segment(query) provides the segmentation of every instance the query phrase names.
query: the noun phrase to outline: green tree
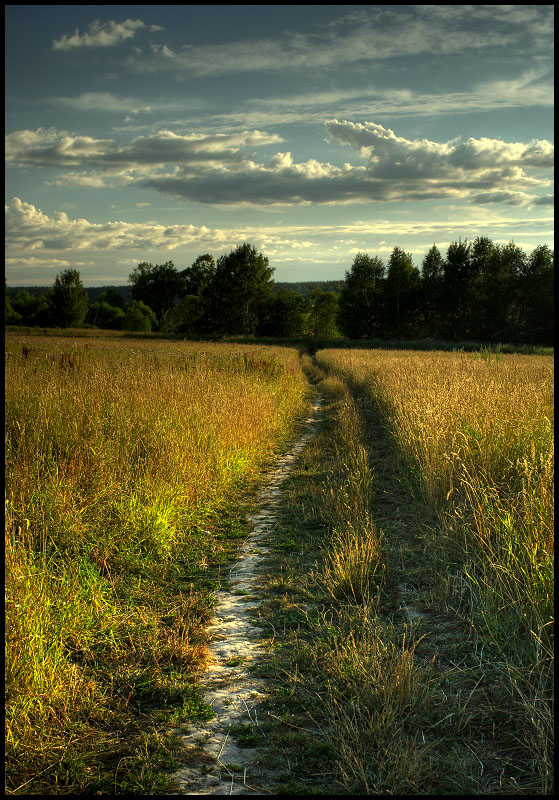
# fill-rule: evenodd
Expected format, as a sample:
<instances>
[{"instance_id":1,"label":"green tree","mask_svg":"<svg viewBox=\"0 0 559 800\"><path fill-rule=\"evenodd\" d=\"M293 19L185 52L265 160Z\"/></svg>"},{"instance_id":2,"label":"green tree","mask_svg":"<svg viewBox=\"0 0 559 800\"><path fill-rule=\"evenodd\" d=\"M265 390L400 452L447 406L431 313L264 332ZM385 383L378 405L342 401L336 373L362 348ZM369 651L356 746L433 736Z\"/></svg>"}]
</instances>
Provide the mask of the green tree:
<instances>
[{"instance_id":1,"label":"green tree","mask_svg":"<svg viewBox=\"0 0 559 800\"><path fill-rule=\"evenodd\" d=\"M385 271L385 264L377 257L372 257L361 251L355 257L350 270L345 273L345 280L339 299L339 324L343 333L350 338L370 338L381 335L383 294L382 288Z\"/></svg>"},{"instance_id":2,"label":"green tree","mask_svg":"<svg viewBox=\"0 0 559 800\"><path fill-rule=\"evenodd\" d=\"M157 325L157 320L155 314L151 308L141 301L134 300L128 306L125 311L121 324L122 329L127 331L148 332L154 329Z\"/></svg>"},{"instance_id":3,"label":"green tree","mask_svg":"<svg viewBox=\"0 0 559 800\"><path fill-rule=\"evenodd\" d=\"M129 276L129 281L133 284L131 290L133 299L148 304L155 314L159 321L163 316L185 293L184 278L177 270L172 261L160 265L144 262L139 264Z\"/></svg>"},{"instance_id":4,"label":"green tree","mask_svg":"<svg viewBox=\"0 0 559 800\"><path fill-rule=\"evenodd\" d=\"M526 253L512 241L505 245L493 246L491 257L487 259L487 269L483 275L481 296L479 304L485 325L479 338L503 342L512 341L518 337L519 323L522 303L519 294L519 278L525 272Z\"/></svg>"},{"instance_id":5,"label":"green tree","mask_svg":"<svg viewBox=\"0 0 559 800\"><path fill-rule=\"evenodd\" d=\"M61 327L79 327L84 323L89 305L88 295L82 284L79 271L72 269L66 269L56 277L53 289L51 302L52 302L53 323Z\"/></svg>"},{"instance_id":6,"label":"green tree","mask_svg":"<svg viewBox=\"0 0 559 800\"><path fill-rule=\"evenodd\" d=\"M11 303L8 292L7 280L5 278L5 325L12 325L21 323L22 319L22 315L14 309Z\"/></svg>"},{"instance_id":7,"label":"green tree","mask_svg":"<svg viewBox=\"0 0 559 800\"><path fill-rule=\"evenodd\" d=\"M518 338L525 343L539 345L554 346L554 252L546 245L542 245L535 248L525 262L519 278L519 295L521 299L521 313L519 321L519 331Z\"/></svg>"},{"instance_id":8,"label":"green tree","mask_svg":"<svg viewBox=\"0 0 559 800\"><path fill-rule=\"evenodd\" d=\"M339 306L339 299L337 293L332 291L325 292L318 287L309 294L309 309L308 313L309 327L308 333L314 337L325 339L335 338L339 336L338 322Z\"/></svg>"},{"instance_id":9,"label":"green tree","mask_svg":"<svg viewBox=\"0 0 559 800\"><path fill-rule=\"evenodd\" d=\"M212 254L205 254L198 256L191 266L183 270L180 274L184 281L184 291L186 295L192 295L202 297L205 291L211 283L215 275L216 269L216 264Z\"/></svg>"},{"instance_id":10,"label":"green tree","mask_svg":"<svg viewBox=\"0 0 559 800\"><path fill-rule=\"evenodd\" d=\"M203 305L201 297L194 295L186 295L171 309L167 311L162 320L160 327L161 331L165 332L188 335L193 335L200 332L200 325L203 315Z\"/></svg>"},{"instance_id":11,"label":"green tree","mask_svg":"<svg viewBox=\"0 0 559 800\"><path fill-rule=\"evenodd\" d=\"M126 305L126 301L122 294L116 289L110 286L108 289L97 297L97 302L106 302L111 306L119 308L123 310Z\"/></svg>"},{"instance_id":12,"label":"green tree","mask_svg":"<svg viewBox=\"0 0 559 800\"><path fill-rule=\"evenodd\" d=\"M206 323L210 331L215 333L253 335L258 330L266 302L271 293L273 284L272 279L273 269L269 265L268 258L260 253L249 243L244 243L228 254L218 258L215 274L206 292Z\"/></svg>"},{"instance_id":13,"label":"green tree","mask_svg":"<svg viewBox=\"0 0 559 800\"><path fill-rule=\"evenodd\" d=\"M470 337L470 322L472 318L472 310L475 306L474 302L473 281L475 267L471 260L471 247L469 242L460 240L449 244L444 265L443 291L444 335L453 341Z\"/></svg>"},{"instance_id":14,"label":"green tree","mask_svg":"<svg viewBox=\"0 0 559 800\"><path fill-rule=\"evenodd\" d=\"M497 283L500 266L499 250L489 237L479 236L470 244L469 256L470 264L469 272L470 276L467 291L467 307L464 312L463 326L465 335L476 340L487 341L492 340L495 327L495 313L493 293ZM500 298L496 298L498 304Z\"/></svg>"},{"instance_id":15,"label":"green tree","mask_svg":"<svg viewBox=\"0 0 559 800\"><path fill-rule=\"evenodd\" d=\"M122 323L125 313L123 309L119 307L111 305L107 302L103 300L98 300L90 306L86 319L88 323L102 329L118 330L121 329Z\"/></svg>"},{"instance_id":16,"label":"green tree","mask_svg":"<svg viewBox=\"0 0 559 800\"><path fill-rule=\"evenodd\" d=\"M441 329L441 317L442 311L441 307L444 272L444 258L434 243L423 259L421 274L421 295L427 336L440 337Z\"/></svg>"},{"instance_id":17,"label":"green tree","mask_svg":"<svg viewBox=\"0 0 559 800\"><path fill-rule=\"evenodd\" d=\"M416 335L420 325L418 317L420 282L420 274L418 268L413 265L411 254L404 252L401 248L395 247L389 259L386 279L384 284L385 292L384 308L385 312L385 333L389 336L400 338L411 338Z\"/></svg>"},{"instance_id":18,"label":"green tree","mask_svg":"<svg viewBox=\"0 0 559 800\"><path fill-rule=\"evenodd\" d=\"M271 294L263 305L257 332L261 335L283 337L297 337L304 335L306 315L309 305L306 297L291 289L281 288Z\"/></svg>"},{"instance_id":19,"label":"green tree","mask_svg":"<svg viewBox=\"0 0 559 800\"><path fill-rule=\"evenodd\" d=\"M37 298L25 289L21 289L14 294L11 301L11 306L15 314L17 314L23 325L24 324L31 324L30 320L34 316L37 305Z\"/></svg>"}]
</instances>

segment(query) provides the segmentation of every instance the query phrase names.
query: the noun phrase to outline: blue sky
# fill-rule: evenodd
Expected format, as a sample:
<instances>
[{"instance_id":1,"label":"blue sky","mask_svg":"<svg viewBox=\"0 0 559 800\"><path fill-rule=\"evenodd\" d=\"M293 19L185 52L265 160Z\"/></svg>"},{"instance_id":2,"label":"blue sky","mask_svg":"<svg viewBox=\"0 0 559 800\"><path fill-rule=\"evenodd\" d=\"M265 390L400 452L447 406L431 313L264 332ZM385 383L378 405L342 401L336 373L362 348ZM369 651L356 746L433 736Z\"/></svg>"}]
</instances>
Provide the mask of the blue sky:
<instances>
[{"instance_id":1,"label":"blue sky","mask_svg":"<svg viewBox=\"0 0 559 800\"><path fill-rule=\"evenodd\" d=\"M411 252L418 267L433 242L444 252L451 241L485 235L497 242L514 241L528 252L541 243L553 244L553 6L203 5L12 5L6 7L6 272L9 285L51 285L59 272L68 267L79 269L84 285L126 284L131 270L142 261L187 267L201 254L221 255L247 240L268 256L277 281L342 279L360 250L387 260L395 245Z\"/></svg>"}]
</instances>

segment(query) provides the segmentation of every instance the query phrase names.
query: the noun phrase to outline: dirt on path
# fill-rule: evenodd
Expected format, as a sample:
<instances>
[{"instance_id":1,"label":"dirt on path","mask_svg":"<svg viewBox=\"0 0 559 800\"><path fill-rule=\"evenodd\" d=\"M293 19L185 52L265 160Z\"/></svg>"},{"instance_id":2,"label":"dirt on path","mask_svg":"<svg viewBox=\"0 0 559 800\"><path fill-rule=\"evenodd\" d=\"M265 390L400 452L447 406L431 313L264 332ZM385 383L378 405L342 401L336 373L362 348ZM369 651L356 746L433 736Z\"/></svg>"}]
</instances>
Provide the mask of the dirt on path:
<instances>
[{"instance_id":1,"label":"dirt on path","mask_svg":"<svg viewBox=\"0 0 559 800\"><path fill-rule=\"evenodd\" d=\"M317 396L298 440L266 476L264 484L257 495L258 511L248 518L253 530L241 547L238 560L231 570L229 588L216 594L218 602L213 623L209 630L211 638L210 649L212 661L202 680L205 702L213 708L214 716L210 721L189 724L187 732L179 731L187 761L172 777L176 787L174 794L198 795L263 794L272 793L273 773L265 768L263 747L242 747L243 739L235 735L243 731L258 731L262 714L260 707L266 694L266 680L254 676L249 668L262 661L263 630L254 623L254 613L261 601L256 593L264 557L271 550L266 545L266 539L276 523L278 507L281 503L282 485L293 468L298 457L316 433L316 425L319 419L322 400Z\"/></svg>"}]
</instances>

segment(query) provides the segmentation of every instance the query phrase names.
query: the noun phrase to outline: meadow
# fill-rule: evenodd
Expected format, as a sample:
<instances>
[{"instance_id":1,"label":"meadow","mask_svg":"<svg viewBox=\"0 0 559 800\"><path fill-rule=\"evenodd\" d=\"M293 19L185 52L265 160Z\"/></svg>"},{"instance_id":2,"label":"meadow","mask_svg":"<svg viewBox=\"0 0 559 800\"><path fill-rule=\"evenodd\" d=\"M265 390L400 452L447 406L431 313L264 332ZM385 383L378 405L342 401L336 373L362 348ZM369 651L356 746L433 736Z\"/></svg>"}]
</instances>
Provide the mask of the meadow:
<instances>
[{"instance_id":1,"label":"meadow","mask_svg":"<svg viewBox=\"0 0 559 800\"><path fill-rule=\"evenodd\" d=\"M316 356L326 387L338 384L338 453L333 461L348 489L343 503L325 488L332 509L331 544L323 569L329 592L352 600L351 636L326 645L332 665L330 712L344 731L346 791L352 774L361 791L440 791L445 770L460 792L548 793L552 787L553 695L553 358L481 351L476 353L369 350L321 350ZM379 708L392 715L398 743L389 755L390 726L372 737L371 699L376 695L374 672L385 696ZM447 718L431 719L419 709L443 703ZM371 750L374 743L376 771L359 755ZM433 777L432 747L439 751L438 778ZM409 718L418 713L413 747L409 733ZM380 780L378 762L390 769L390 782ZM427 669L430 656L439 664L434 674ZM461 750L460 759L447 757L449 749ZM436 728L438 743L425 737ZM475 754L470 775L463 765L471 761ZM477 758L479 779L473 782ZM444 733L449 719L454 729ZM364 716L358 723L360 702Z\"/></svg>"},{"instance_id":2,"label":"meadow","mask_svg":"<svg viewBox=\"0 0 559 800\"><path fill-rule=\"evenodd\" d=\"M6 483L7 793L158 793L167 792L177 750L168 729L177 723L206 719L211 714L197 690L208 656L206 629L232 557L247 534L246 515L263 469L288 442L308 408L310 381L324 397L324 420L286 484L286 498L274 531L259 615L272 633L263 673L271 682L266 738L269 762L282 794L550 794L553 790L553 357L479 351L329 348L302 357L294 346L188 342L106 336L34 336L16 333L6 340Z\"/></svg>"},{"instance_id":3,"label":"meadow","mask_svg":"<svg viewBox=\"0 0 559 800\"><path fill-rule=\"evenodd\" d=\"M262 469L287 440L306 406L307 388L295 349L226 344L203 344L105 337L6 336L6 789L8 793L153 792L162 789L162 770L168 766L170 749L154 720L156 709L163 720L203 718L208 712L197 693L194 677L207 659L204 629L212 613L214 590L220 586L221 570L246 532L241 510Z\"/></svg>"}]
</instances>

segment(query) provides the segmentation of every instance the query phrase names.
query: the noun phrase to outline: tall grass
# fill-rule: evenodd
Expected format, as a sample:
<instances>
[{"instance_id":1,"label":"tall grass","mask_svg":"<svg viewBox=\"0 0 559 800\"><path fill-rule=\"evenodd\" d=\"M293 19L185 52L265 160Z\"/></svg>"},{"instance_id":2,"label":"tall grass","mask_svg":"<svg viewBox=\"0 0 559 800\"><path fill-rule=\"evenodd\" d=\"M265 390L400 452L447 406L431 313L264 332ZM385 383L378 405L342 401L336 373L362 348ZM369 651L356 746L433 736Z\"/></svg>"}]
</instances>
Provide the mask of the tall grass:
<instances>
[{"instance_id":1,"label":"tall grass","mask_svg":"<svg viewBox=\"0 0 559 800\"><path fill-rule=\"evenodd\" d=\"M206 658L203 630L211 615L212 591L198 591L187 579L226 559L228 547L218 524L235 498L257 479L259 470L285 440L304 407L306 387L295 350L244 345L177 343L116 339L42 339L11 336L6 343L6 482L7 792L14 793L93 791L132 780L129 763L143 758L122 748L126 729L134 726L134 715L148 703L162 705L193 700L185 688L184 675L192 676Z\"/></svg>"},{"instance_id":2,"label":"tall grass","mask_svg":"<svg viewBox=\"0 0 559 800\"><path fill-rule=\"evenodd\" d=\"M431 542L431 552L444 567L440 582L450 588L446 599L470 622L480 638L480 657L486 659L487 669L499 671L504 691L508 693L508 718L519 743L531 753L541 777L541 786L548 791L551 779L553 623L553 363L551 357L478 353L423 353L400 351L326 351L317 353L318 363L331 374L340 376L375 401L400 455L402 475L410 475L410 487L437 512L439 520Z\"/></svg>"},{"instance_id":3,"label":"tall grass","mask_svg":"<svg viewBox=\"0 0 559 800\"><path fill-rule=\"evenodd\" d=\"M414 631L400 629L386 616L387 598L392 592L386 535L374 520L375 497L384 488L374 470L361 406L342 376L324 372L303 358L306 368L327 399L325 424L305 456L304 469L293 485L292 518L302 517L296 538L306 540L300 554L282 568L281 576L290 575L290 590L284 599L286 615L293 609L297 590L306 611L300 628L293 627L287 641L294 658L283 670L288 680L280 699L296 689L300 695L294 707L307 709L307 719L295 720L304 731L310 718L328 755L312 756L316 742L307 742L303 751L311 766L303 771L305 786L318 787L337 794L428 793L446 788L450 783L438 774L432 755L433 741L429 735L441 698L434 686L432 663L416 659L415 650L421 636ZM293 793L313 793L291 783L284 789ZM281 605L274 631L282 624ZM312 568L312 554L317 558Z\"/></svg>"}]
</instances>

